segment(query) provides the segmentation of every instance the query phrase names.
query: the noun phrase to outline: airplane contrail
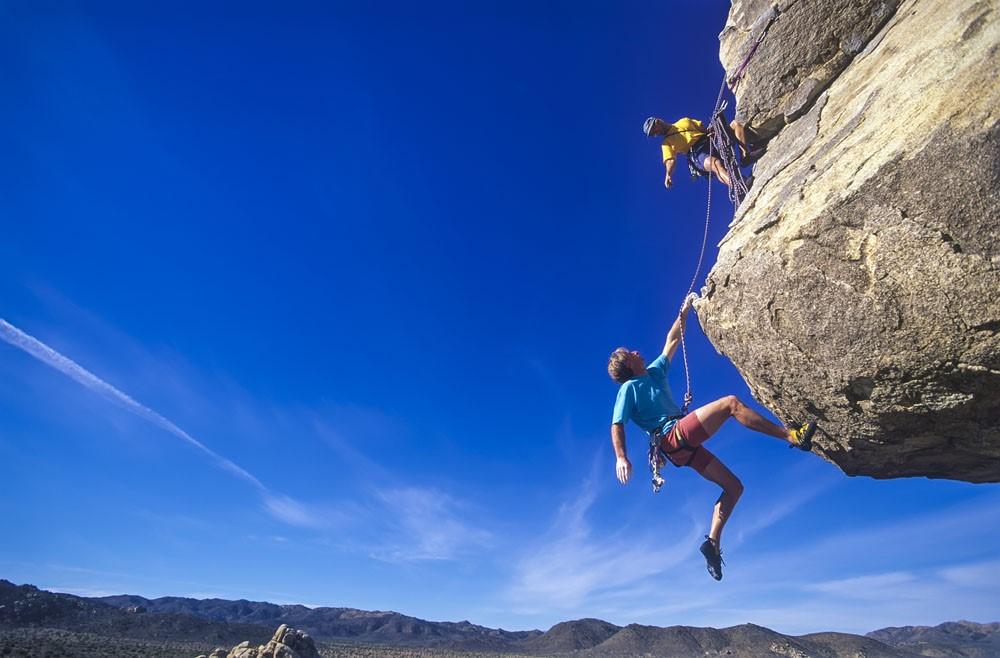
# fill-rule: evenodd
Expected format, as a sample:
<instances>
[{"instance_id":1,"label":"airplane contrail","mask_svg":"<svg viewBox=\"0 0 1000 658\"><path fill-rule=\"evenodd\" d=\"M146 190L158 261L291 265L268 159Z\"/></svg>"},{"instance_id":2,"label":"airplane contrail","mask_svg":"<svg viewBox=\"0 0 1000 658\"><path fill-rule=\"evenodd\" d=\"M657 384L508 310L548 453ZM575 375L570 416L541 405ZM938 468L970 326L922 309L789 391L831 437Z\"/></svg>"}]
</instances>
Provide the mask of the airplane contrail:
<instances>
[{"instance_id":1,"label":"airplane contrail","mask_svg":"<svg viewBox=\"0 0 1000 658\"><path fill-rule=\"evenodd\" d=\"M307 512L294 500L284 495L271 492L260 480L232 461L216 453L171 421L95 375L70 359L0 318L0 339L19 349L130 412L192 445L204 454L218 467L253 485L264 498L266 509L282 520L299 525L314 525Z\"/></svg>"}]
</instances>

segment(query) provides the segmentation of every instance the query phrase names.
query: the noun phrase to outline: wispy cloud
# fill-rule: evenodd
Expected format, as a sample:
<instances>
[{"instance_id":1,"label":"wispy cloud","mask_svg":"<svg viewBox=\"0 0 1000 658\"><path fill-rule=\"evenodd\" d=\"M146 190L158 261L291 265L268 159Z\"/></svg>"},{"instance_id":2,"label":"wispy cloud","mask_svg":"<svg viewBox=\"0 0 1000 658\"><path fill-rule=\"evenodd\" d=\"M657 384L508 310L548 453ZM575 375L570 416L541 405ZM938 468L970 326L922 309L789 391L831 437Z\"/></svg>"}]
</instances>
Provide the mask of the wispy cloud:
<instances>
[{"instance_id":1,"label":"wispy cloud","mask_svg":"<svg viewBox=\"0 0 1000 658\"><path fill-rule=\"evenodd\" d=\"M775 474L775 479L781 477L780 484L772 478L771 490L794 491L794 495L769 496L763 505L747 505L745 499L737 509L733 527L728 528L726 543L729 548L735 548L758 533L790 517L818 496L830 490L843 481L843 475L823 463L819 469L814 460L803 460L785 474Z\"/></svg>"},{"instance_id":2,"label":"wispy cloud","mask_svg":"<svg viewBox=\"0 0 1000 658\"><path fill-rule=\"evenodd\" d=\"M970 501L929 514L879 526L870 526L827 535L813 541L745 557L741 563L734 563L726 577L727 601L725 607L699 613L691 621L712 625L756 622L789 634L831 630L862 633L886 626L914 624L937 624L951 619L968 618L993 621L1000 613L994 592L1000 584L1000 562L994 558L976 561L975 556L996 555L1000 543L994 529L1000 521L1000 507L997 495L986 494Z\"/></svg>"},{"instance_id":3,"label":"wispy cloud","mask_svg":"<svg viewBox=\"0 0 1000 658\"><path fill-rule=\"evenodd\" d=\"M364 540L356 537L349 548L383 561L397 563L442 560L455 560L491 546L494 535L485 528L483 522L470 520L476 513L471 505L436 487L411 485L394 487L363 487L369 500L355 510L364 517L367 525L374 524L389 531L381 533L381 540ZM312 424L315 432L350 465L353 475L363 482L392 482L399 475L366 455L359 447L358 437L373 437L388 432L398 433L401 429L396 422L382 414L354 407L339 407L333 415L335 420L316 418ZM351 429L344 429L333 426L336 419ZM392 537L393 541L385 542L384 537Z\"/></svg>"},{"instance_id":4,"label":"wispy cloud","mask_svg":"<svg viewBox=\"0 0 1000 658\"><path fill-rule=\"evenodd\" d=\"M389 524L394 530L384 535L399 539L388 544L382 544L372 551L372 556L386 561L399 562L426 560L452 560L471 551L489 546L492 538L491 533L463 519L460 512L468 512L468 507L445 493L432 489L417 487L401 487L375 492Z\"/></svg>"},{"instance_id":5,"label":"wispy cloud","mask_svg":"<svg viewBox=\"0 0 1000 658\"><path fill-rule=\"evenodd\" d=\"M652 579L677 565L688 556L698 534L698 526L692 518L686 531L672 541L661 532L633 533L622 527L611 535L596 536L588 520L588 515L603 489L593 468L590 476L579 488L580 494L560 506L550 531L534 545L528 548L515 564L513 583L505 594L523 614L531 614L552 610L568 611L599 607L612 610L622 601L641 600L642 592L649 589Z\"/></svg>"},{"instance_id":6,"label":"wispy cloud","mask_svg":"<svg viewBox=\"0 0 1000 658\"><path fill-rule=\"evenodd\" d=\"M616 623L684 624L716 627L752 622L792 634L831 630L862 633L886 626L913 623L933 624L959 617L993 620L1000 612L992 594L1000 584L1000 563L994 559L1000 544L992 529L1000 520L998 497L990 492L954 507L882 525L867 524L844 532L822 533L805 541L780 544L765 539L763 551L747 539L784 520L795 524L804 503L830 490L840 480L836 473L816 473L806 464L787 473L790 483L775 482L772 491L795 490L795 499L738 510L728 543L730 562L722 583L710 582L696 548L704 514L702 495L685 496L679 489L670 490L669 509L651 525L662 530L645 534L618 513L609 520L602 512L602 480L593 476L579 486L580 495L561 505L549 532L526 550L515 563L512 581L504 593L515 613L540 624L574 616L597 616ZM642 501L635 501L643 509L665 509ZM691 521L681 529L675 519L678 515Z\"/></svg>"},{"instance_id":7,"label":"wispy cloud","mask_svg":"<svg viewBox=\"0 0 1000 658\"><path fill-rule=\"evenodd\" d=\"M308 512L302 504L282 494L271 491L256 477L232 461L216 453L173 422L97 376L62 354L4 320L0 318L0 338L6 342L126 410L192 446L217 467L253 486L262 497L264 508L274 517L288 524L302 526L320 525L320 520Z\"/></svg>"},{"instance_id":8,"label":"wispy cloud","mask_svg":"<svg viewBox=\"0 0 1000 658\"><path fill-rule=\"evenodd\" d=\"M902 571L892 572L819 582L806 585L804 589L854 598L871 598L874 594L878 599L884 596L883 592L888 588L913 583L916 579L913 573Z\"/></svg>"},{"instance_id":9,"label":"wispy cloud","mask_svg":"<svg viewBox=\"0 0 1000 658\"><path fill-rule=\"evenodd\" d=\"M795 545L781 551L774 551L754 561L755 568L761 572L815 573L822 578L824 565L839 569L844 556L852 556L855 569L878 573L896 571L892 566L899 563L903 550L908 564L936 565L946 556L949 562L970 559L979 551L996 551L1000 546L1000 539L993 530L1000 524L1000 497L994 493L985 495L958 505L894 523L877 526L870 525L826 536L807 545Z\"/></svg>"},{"instance_id":10,"label":"wispy cloud","mask_svg":"<svg viewBox=\"0 0 1000 658\"><path fill-rule=\"evenodd\" d=\"M955 585L966 587L988 589L995 592L1000 588L1000 560L990 560L982 562L961 564L942 569L938 573L945 581Z\"/></svg>"}]
</instances>

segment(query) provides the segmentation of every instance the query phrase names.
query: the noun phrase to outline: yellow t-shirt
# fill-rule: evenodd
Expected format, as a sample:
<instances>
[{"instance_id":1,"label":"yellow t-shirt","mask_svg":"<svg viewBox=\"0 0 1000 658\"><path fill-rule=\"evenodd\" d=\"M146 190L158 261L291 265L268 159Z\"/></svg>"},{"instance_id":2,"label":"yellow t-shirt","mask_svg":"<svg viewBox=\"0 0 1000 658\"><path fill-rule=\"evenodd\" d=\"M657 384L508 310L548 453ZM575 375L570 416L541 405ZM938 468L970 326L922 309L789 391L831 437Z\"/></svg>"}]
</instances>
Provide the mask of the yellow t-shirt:
<instances>
[{"instance_id":1,"label":"yellow t-shirt","mask_svg":"<svg viewBox=\"0 0 1000 658\"><path fill-rule=\"evenodd\" d=\"M663 162L676 157L677 153L687 153L693 144L706 134L702 122L689 118L683 118L667 126L668 133L662 141Z\"/></svg>"}]
</instances>

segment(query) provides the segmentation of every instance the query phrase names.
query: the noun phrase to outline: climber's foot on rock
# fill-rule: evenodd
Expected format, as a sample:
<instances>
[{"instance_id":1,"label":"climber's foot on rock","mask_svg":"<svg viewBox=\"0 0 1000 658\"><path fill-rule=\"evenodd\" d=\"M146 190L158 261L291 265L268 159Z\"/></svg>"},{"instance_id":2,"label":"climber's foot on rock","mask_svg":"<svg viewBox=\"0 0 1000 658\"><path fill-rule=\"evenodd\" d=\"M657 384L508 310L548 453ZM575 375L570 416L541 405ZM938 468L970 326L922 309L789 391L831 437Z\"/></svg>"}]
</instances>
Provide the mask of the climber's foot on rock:
<instances>
[{"instance_id":1,"label":"climber's foot on rock","mask_svg":"<svg viewBox=\"0 0 1000 658\"><path fill-rule=\"evenodd\" d=\"M766 151L766 147L759 147L742 152L741 163L744 166L748 166L756 162Z\"/></svg>"},{"instance_id":2,"label":"climber's foot on rock","mask_svg":"<svg viewBox=\"0 0 1000 658\"><path fill-rule=\"evenodd\" d=\"M812 445L812 438L817 427L816 421L810 421L797 428L790 431L789 443L793 444L789 447L795 447L804 451L811 451Z\"/></svg>"}]
</instances>

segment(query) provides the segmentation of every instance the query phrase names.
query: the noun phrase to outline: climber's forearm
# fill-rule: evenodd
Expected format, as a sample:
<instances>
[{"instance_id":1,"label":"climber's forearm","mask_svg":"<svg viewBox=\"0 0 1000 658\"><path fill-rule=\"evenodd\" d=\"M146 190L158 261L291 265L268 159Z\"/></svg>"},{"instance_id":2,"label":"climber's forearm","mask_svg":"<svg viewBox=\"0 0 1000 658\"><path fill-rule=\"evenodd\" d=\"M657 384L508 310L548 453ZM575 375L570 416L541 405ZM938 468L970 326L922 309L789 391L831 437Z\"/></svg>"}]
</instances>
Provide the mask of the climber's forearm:
<instances>
[{"instance_id":1,"label":"climber's forearm","mask_svg":"<svg viewBox=\"0 0 1000 658\"><path fill-rule=\"evenodd\" d=\"M619 459L623 459L627 458L627 453L624 427L622 423L614 423L611 427L611 438L613 447L617 458Z\"/></svg>"}]
</instances>

